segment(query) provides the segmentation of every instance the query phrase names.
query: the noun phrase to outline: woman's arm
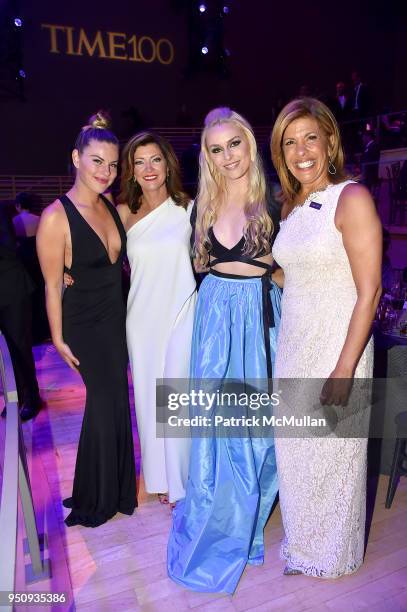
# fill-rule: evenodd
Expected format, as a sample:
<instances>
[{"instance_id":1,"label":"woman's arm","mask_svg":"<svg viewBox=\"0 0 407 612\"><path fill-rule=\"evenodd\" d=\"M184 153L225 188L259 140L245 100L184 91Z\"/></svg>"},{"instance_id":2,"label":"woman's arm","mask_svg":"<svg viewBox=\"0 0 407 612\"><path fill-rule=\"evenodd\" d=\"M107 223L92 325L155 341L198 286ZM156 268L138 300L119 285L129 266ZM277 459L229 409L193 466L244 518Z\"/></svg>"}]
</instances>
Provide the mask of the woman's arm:
<instances>
[{"instance_id":1,"label":"woman's arm","mask_svg":"<svg viewBox=\"0 0 407 612\"><path fill-rule=\"evenodd\" d=\"M277 267L273 270L271 278L280 288L284 288L284 272L282 268L278 267Z\"/></svg>"},{"instance_id":2,"label":"woman's arm","mask_svg":"<svg viewBox=\"0 0 407 612\"><path fill-rule=\"evenodd\" d=\"M66 219L58 204L54 203L43 212L37 234L37 251L40 264L45 283L46 305L52 340L56 348L64 360L72 369L76 369L80 362L72 353L68 345L64 343L62 332L62 299L61 301L66 240Z\"/></svg>"},{"instance_id":3,"label":"woman's arm","mask_svg":"<svg viewBox=\"0 0 407 612\"><path fill-rule=\"evenodd\" d=\"M368 190L361 185L353 184L345 188L339 200L335 220L336 226L342 234L343 242L349 261L357 292L357 300L351 317L345 342L334 371L331 376L341 378L353 377L357 365L371 331L371 327L381 294L382 227L374 203Z\"/></svg>"}]
</instances>

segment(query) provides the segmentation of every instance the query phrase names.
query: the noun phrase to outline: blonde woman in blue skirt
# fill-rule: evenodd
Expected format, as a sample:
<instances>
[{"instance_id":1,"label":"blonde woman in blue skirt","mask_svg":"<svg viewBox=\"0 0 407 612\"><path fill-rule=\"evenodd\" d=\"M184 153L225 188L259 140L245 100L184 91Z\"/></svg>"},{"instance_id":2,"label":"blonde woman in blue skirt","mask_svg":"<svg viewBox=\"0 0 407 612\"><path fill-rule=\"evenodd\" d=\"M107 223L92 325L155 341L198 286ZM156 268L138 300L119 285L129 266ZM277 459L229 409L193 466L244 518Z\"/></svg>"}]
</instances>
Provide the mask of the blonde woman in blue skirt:
<instances>
[{"instance_id":1,"label":"blonde woman in blue skirt","mask_svg":"<svg viewBox=\"0 0 407 612\"><path fill-rule=\"evenodd\" d=\"M274 232L274 225L267 205L265 180L252 129L244 118L228 108L216 108L207 115L201 141L199 190L192 220L195 227L195 263L197 271L209 271L200 288L195 316L191 358L191 381L221 387L230 379L248 382L269 392L280 311L280 290L271 278L271 248ZM263 563L264 554L263 531L278 490L274 444L271 428L263 431L264 435L242 427L240 436L227 437L218 431L192 439L189 476L185 498L177 502L168 547L168 573L173 580L193 590L207 592L233 592L247 563L258 565ZM204 414L212 419L220 409L216 405Z\"/></svg>"}]
</instances>

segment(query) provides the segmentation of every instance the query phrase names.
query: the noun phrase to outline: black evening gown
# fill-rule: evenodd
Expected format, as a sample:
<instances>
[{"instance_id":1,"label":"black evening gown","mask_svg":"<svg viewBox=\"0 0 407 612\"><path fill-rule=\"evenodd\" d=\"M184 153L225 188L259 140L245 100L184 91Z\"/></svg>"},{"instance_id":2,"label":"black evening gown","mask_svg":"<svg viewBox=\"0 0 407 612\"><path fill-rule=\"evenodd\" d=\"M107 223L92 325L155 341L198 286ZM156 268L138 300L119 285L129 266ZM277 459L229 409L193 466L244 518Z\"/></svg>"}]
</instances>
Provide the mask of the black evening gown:
<instances>
[{"instance_id":1,"label":"black evening gown","mask_svg":"<svg viewBox=\"0 0 407 612\"><path fill-rule=\"evenodd\" d=\"M64 501L64 505L73 509L64 522L69 526L78 524L94 528L102 524L119 512L131 515L137 504L134 453L128 392L127 369L128 360L125 331L125 307L122 291L121 272L126 240L126 235L117 212L113 205L102 196L104 202L113 217L121 237L122 247L116 263L111 263L107 250L99 237L65 194L60 199L69 220L72 245L72 265L68 272L73 276L74 284L66 289L63 298L63 338L80 362L79 371L86 387L86 403L77 455L72 497Z\"/></svg>"}]
</instances>

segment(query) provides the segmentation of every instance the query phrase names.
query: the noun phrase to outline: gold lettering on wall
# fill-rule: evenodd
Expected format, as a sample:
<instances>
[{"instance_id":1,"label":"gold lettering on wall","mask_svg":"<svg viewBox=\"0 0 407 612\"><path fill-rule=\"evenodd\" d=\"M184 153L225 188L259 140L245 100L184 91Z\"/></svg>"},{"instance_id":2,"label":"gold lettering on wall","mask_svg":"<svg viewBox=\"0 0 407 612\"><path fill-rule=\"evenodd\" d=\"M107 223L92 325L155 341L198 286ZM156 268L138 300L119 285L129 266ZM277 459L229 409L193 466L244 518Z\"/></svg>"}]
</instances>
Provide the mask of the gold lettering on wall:
<instances>
[{"instance_id":1,"label":"gold lettering on wall","mask_svg":"<svg viewBox=\"0 0 407 612\"><path fill-rule=\"evenodd\" d=\"M112 59L123 60L127 60L126 45L126 34L113 32L108 32L109 48L109 58ZM125 53L121 55L116 54L116 50L121 49ZM120 38L124 39L124 42L119 42L115 39Z\"/></svg>"},{"instance_id":2,"label":"gold lettering on wall","mask_svg":"<svg viewBox=\"0 0 407 612\"><path fill-rule=\"evenodd\" d=\"M65 31L65 27L63 26L54 25L46 24L41 24L42 29L43 28L49 28L50 32L50 44L51 42L50 51L52 53L61 53L58 49L57 40L57 31Z\"/></svg>"},{"instance_id":3,"label":"gold lettering on wall","mask_svg":"<svg viewBox=\"0 0 407 612\"><path fill-rule=\"evenodd\" d=\"M67 49L66 51L67 55L77 55L74 50L73 43L73 32L74 28L72 27L66 27L67 39Z\"/></svg>"},{"instance_id":4,"label":"gold lettering on wall","mask_svg":"<svg viewBox=\"0 0 407 612\"><path fill-rule=\"evenodd\" d=\"M82 50L84 46L86 50L91 57L95 54L96 50L99 50L98 57L107 58L105 51L101 32L98 30L94 39L93 44L91 44L83 28L80 29L77 55L83 55Z\"/></svg>"},{"instance_id":5,"label":"gold lettering on wall","mask_svg":"<svg viewBox=\"0 0 407 612\"><path fill-rule=\"evenodd\" d=\"M156 52L155 45L154 41L148 36L142 36L139 41L139 51L142 62L150 63L154 61L156 56ZM150 57L144 54L150 52ZM145 43L149 43L146 45Z\"/></svg>"},{"instance_id":6,"label":"gold lettering on wall","mask_svg":"<svg viewBox=\"0 0 407 612\"><path fill-rule=\"evenodd\" d=\"M173 62L175 53L173 44L167 38L162 38L157 41L150 37L145 35L139 37L134 34L130 37L125 33L96 30L96 34L89 34L81 27L78 32L74 27L52 24L41 24L41 28L49 31L49 53L62 54L73 56L85 56L106 59L147 63L158 62L166 66Z\"/></svg>"},{"instance_id":7,"label":"gold lettering on wall","mask_svg":"<svg viewBox=\"0 0 407 612\"><path fill-rule=\"evenodd\" d=\"M129 55L128 59L130 60L128 61L134 61L138 62L142 61L139 56L138 53L137 43L137 39L136 35L133 35L128 41L128 45L132 45L133 49L133 55Z\"/></svg>"},{"instance_id":8,"label":"gold lettering on wall","mask_svg":"<svg viewBox=\"0 0 407 612\"><path fill-rule=\"evenodd\" d=\"M165 38L159 40L156 46L157 48L157 55L160 62L161 63L167 65L172 63L174 58L174 48L171 42L167 39L163 39ZM166 59L162 55L162 48L163 46L167 47L168 56Z\"/></svg>"}]
</instances>

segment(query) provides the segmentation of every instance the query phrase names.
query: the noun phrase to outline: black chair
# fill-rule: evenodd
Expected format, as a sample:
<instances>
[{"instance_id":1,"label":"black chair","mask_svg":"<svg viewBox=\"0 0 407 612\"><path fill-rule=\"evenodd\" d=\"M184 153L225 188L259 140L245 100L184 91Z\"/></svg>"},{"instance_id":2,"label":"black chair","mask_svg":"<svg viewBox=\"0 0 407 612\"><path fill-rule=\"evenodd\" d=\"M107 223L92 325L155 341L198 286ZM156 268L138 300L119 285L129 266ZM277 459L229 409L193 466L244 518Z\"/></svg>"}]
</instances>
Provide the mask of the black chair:
<instances>
[{"instance_id":1,"label":"black chair","mask_svg":"<svg viewBox=\"0 0 407 612\"><path fill-rule=\"evenodd\" d=\"M390 508L394 497L399 479L401 475L407 476L407 410L398 414L395 419L395 422L397 426L397 436L392 465L389 482L385 505L386 508Z\"/></svg>"}]
</instances>

